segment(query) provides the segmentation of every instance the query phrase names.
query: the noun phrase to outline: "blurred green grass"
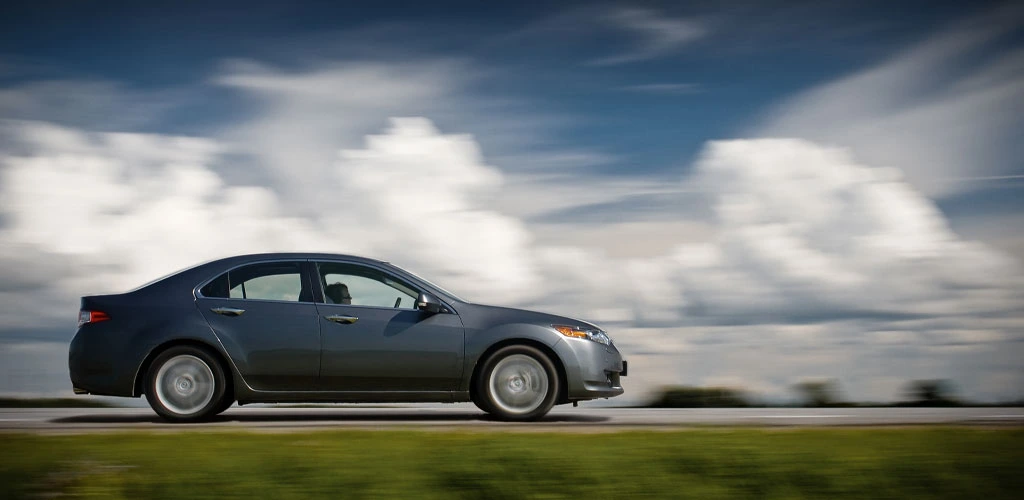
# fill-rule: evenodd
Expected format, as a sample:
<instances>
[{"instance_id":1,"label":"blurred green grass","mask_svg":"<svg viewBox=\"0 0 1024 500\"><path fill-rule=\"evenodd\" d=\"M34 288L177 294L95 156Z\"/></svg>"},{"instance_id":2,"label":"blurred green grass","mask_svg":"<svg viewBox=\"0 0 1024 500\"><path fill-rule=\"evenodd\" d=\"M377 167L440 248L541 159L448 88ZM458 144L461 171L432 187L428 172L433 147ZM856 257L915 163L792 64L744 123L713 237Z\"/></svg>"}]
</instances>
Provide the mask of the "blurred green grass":
<instances>
[{"instance_id":1,"label":"blurred green grass","mask_svg":"<svg viewBox=\"0 0 1024 500\"><path fill-rule=\"evenodd\" d=\"M0 408L113 408L118 406L107 402L89 399L71 398L18 398L0 397Z\"/></svg>"},{"instance_id":2,"label":"blurred green grass","mask_svg":"<svg viewBox=\"0 0 1024 500\"><path fill-rule=\"evenodd\" d=\"M1024 488L1024 429L925 428L875 429L693 429L660 432L570 433L435 431L337 431L279 434L212 432L94 434L74 436L0 434L0 498L34 498L57 495L63 498L472 498L477 499L562 498L1019 498Z\"/></svg>"}]
</instances>

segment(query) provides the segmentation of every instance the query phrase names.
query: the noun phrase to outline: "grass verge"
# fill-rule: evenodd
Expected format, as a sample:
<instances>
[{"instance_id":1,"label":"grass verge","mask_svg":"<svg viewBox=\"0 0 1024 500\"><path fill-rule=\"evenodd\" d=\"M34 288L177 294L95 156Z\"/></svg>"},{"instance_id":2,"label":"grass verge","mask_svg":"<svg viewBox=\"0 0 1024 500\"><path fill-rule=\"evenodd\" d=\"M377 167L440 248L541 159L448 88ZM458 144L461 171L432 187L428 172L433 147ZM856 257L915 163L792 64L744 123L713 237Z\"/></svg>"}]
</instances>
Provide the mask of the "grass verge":
<instances>
[{"instance_id":1,"label":"grass verge","mask_svg":"<svg viewBox=\"0 0 1024 500\"><path fill-rule=\"evenodd\" d=\"M0 397L0 408L111 408L118 406L101 401L75 398L18 398Z\"/></svg>"},{"instance_id":2,"label":"grass verge","mask_svg":"<svg viewBox=\"0 0 1024 500\"><path fill-rule=\"evenodd\" d=\"M909 498L1017 498L1024 489L1024 429L925 428L760 430L756 429L698 429L667 432L629 432L602 434L498 433L431 431L352 431L273 434L190 432L171 434L122 433L73 436L0 435L0 498L25 498L58 495L83 498L487 498Z\"/></svg>"}]
</instances>

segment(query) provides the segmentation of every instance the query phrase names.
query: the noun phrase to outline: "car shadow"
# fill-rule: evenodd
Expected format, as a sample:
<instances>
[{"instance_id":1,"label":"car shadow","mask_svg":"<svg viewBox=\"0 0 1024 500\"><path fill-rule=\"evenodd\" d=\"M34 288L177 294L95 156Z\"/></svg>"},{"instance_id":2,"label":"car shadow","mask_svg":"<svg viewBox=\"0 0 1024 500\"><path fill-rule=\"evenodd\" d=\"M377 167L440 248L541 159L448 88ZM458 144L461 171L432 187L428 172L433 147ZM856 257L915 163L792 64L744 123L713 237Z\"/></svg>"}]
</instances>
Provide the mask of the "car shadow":
<instances>
[{"instance_id":1,"label":"car shadow","mask_svg":"<svg viewBox=\"0 0 1024 500\"><path fill-rule=\"evenodd\" d=\"M343 409L336 412L314 412L274 411L255 413L235 412L230 411L202 422L204 423L300 423L359 422L369 424L376 422L404 422L412 424L420 422L446 422L457 423L480 422L502 422L498 419L485 413L444 412L433 412L427 413L400 411L347 412ZM49 422L64 424L124 424L143 423L166 424L170 423L153 414L149 415L130 414L126 415L106 414L91 414L65 417L54 419ZM608 421L610 417L602 416L571 414L550 414L539 420L525 424L566 423L600 423Z\"/></svg>"}]
</instances>

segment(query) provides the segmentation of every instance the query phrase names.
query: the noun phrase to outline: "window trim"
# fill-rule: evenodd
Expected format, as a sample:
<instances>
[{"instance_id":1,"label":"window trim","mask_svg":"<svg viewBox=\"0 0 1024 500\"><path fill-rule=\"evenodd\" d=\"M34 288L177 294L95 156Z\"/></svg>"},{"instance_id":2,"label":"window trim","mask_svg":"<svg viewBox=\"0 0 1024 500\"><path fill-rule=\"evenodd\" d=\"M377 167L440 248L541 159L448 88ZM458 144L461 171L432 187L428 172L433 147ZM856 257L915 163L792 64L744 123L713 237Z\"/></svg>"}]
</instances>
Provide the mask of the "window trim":
<instances>
[{"instance_id":1,"label":"window trim","mask_svg":"<svg viewBox=\"0 0 1024 500\"><path fill-rule=\"evenodd\" d=\"M395 309L376 306L367 306L344 304L327 304L323 294L322 284L316 286L312 283L313 279L318 272L315 265L320 262L348 264L366 267L377 270L388 275L397 275L422 293L429 293L441 302L443 307L441 314L458 314L457 309L452 306L452 299L443 292L423 283L420 279L396 266L386 266L368 262L347 259L340 256L336 258L328 257L270 258L240 263L217 272L194 287L192 291L194 299L221 300L239 300L291 304L307 304L352 307L370 307L380 309ZM289 262L300 263L304 279L309 280L313 298L313 302L293 301L282 301L267 299L238 299L218 297L206 297L201 294L200 289L223 274L248 265L278 262ZM318 275L315 281L319 282Z\"/></svg>"}]
</instances>

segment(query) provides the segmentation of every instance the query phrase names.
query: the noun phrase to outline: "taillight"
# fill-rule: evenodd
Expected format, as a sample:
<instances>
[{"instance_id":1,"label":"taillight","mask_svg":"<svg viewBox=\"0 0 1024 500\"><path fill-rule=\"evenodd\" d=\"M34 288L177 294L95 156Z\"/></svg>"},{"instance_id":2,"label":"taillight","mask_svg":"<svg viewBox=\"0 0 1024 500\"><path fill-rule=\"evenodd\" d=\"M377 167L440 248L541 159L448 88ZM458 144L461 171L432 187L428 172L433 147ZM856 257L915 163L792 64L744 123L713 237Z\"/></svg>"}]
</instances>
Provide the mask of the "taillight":
<instances>
[{"instance_id":1,"label":"taillight","mask_svg":"<svg viewBox=\"0 0 1024 500\"><path fill-rule=\"evenodd\" d=\"M80 327L85 324L109 320L110 316L106 312L97 311L81 310L79 314L78 325Z\"/></svg>"}]
</instances>

